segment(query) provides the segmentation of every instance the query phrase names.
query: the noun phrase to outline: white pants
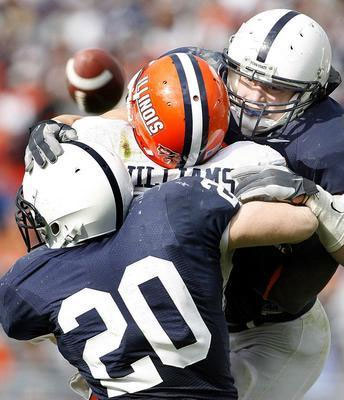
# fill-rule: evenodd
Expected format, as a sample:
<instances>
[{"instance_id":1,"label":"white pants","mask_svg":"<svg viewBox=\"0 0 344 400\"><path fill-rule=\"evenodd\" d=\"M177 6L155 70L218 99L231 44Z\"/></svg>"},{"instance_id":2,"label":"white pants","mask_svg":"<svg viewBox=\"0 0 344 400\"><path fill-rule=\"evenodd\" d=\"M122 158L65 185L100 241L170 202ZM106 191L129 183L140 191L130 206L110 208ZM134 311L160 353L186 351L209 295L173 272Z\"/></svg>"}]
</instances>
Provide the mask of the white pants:
<instances>
[{"instance_id":1,"label":"white pants","mask_svg":"<svg viewBox=\"0 0 344 400\"><path fill-rule=\"evenodd\" d=\"M232 374L239 393L239 400L300 400L318 378L328 357L331 339L328 319L321 303L317 300L313 307L301 317L289 322L264 324L260 326L236 333L231 333L230 338L231 354L230 352Z\"/></svg>"}]
</instances>

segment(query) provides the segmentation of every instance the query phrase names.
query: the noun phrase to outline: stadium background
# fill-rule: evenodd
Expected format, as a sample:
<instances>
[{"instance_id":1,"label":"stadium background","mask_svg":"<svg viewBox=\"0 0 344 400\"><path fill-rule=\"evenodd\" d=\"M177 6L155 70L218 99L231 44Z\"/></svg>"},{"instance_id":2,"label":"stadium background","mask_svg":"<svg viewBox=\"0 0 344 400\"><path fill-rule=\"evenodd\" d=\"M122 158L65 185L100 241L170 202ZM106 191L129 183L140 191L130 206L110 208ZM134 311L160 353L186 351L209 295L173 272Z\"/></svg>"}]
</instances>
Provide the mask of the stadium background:
<instances>
[{"instance_id":1,"label":"stadium background","mask_svg":"<svg viewBox=\"0 0 344 400\"><path fill-rule=\"evenodd\" d=\"M319 22L329 35L333 51L333 64L344 76L344 1L336 0L187 0L0 0L0 275L8 270L15 259L24 253L24 247L14 222L13 213L14 195L23 175L23 155L28 136L28 127L36 121L62 113L80 113L67 93L64 70L66 61L77 50L88 47L101 47L109 50L123 63L128 79L144 63L170 49L186 45L191 45L220 50L226 47L229 34L235 32L242 22L258 12L271 8L289 8L304 12ZM74 372L49 344L35 345L11 341L6 338L0 328L0 399L33 400L75 400L80 398L69 390L67 380ZM344 386L344 328L344 274L340 270L321 296L331 321L333 341L330 358L320 379L307 396L306 400L342 399ZM336 90L334 97L344 105L344 84Z\"/></svg>"}]
</instances>

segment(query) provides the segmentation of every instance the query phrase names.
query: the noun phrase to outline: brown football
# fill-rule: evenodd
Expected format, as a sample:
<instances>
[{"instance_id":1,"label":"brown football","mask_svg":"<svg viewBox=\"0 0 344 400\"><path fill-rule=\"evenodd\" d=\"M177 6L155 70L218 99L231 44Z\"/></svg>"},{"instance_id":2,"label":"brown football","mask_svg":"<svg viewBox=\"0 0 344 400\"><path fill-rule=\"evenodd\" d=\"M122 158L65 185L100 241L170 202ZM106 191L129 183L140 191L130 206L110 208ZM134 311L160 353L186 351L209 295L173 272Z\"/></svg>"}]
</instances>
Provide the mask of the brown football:
<instances>
[{"instance_id":1,"label":"brown football","mask_svg":"<svg viewBox=\"0 0 344 400\"><path fill-rule=\"evenodd\" d=\"M124 91L125 81L125 77L123 69L117 60L108 51L98 48L88 48L76 52L73 57L69 59L66 65L66 74L69 93L78 106L80 110L89 113L95 113L97 114L105 112L113 108L120 100Z\"/></svg>"}]
</instances>

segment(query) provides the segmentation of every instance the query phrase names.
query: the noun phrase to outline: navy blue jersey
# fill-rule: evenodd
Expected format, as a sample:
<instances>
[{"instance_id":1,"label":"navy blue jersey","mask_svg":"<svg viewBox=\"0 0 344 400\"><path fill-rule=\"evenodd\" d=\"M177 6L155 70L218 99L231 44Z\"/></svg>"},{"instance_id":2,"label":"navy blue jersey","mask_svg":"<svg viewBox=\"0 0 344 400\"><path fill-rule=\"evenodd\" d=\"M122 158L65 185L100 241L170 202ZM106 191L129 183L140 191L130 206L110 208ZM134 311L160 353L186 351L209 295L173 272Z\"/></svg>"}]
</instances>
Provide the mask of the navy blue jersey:
<instances>
[{"instance_id":1,"label":"navy blue jersey","mask_svg":"<svg viewBox=\"0 0 344 400\"><path fill-rule=\"evenodd\" d=\"M342 106L328 96L326 98L307 109L301 117L291 122L284 133L281 135L281 139L285 138L291 142L284 144L280 142L270 143L270 146L274 148L278 151L286 158L288 165L292 170L322 186L326 190L333 194L337 194L344 193L344 111Z\"/></svg>"},{"instance_id":2,"label":"navy blue jersey","mask_svg":"<svg viewBox=\"0 0 344 400\"><path fill-rule=\"evenodd\" d=\"M261 135L257 136L256 141L262 144L268 145L276 150L285 157L289 168L302 176L314 181L332 194L340 194L344 192L344 110L342 106L329 97L325 97L322 101L316 103L306 110L302 116L289 123L284 131L279 135L277 139L272 139ZM249 140L238 132L238 127L232 117L230 128L226 136L225 141L228 145L239 140Z\"/></svg>"},{"instance_id":3,"label":"navy blue jersey","mask_svg":"<svg viewBox=\"0 0 344 400\"><path fill-rule=\"evenodd\" d=\"M279 309L262 298L271 299L285 310L297 315L308 309L315 302L315 297L331 278L336 270L336 263L324 249L315 235L313 238L297 246L284 247L282 252L274 247L240 249L236 251L233 259L234 265L229 286L227 288L227 319L232 323L240 325L252 320L258 321L273 320L262 316L270 315L266 308L272 308L272 315ZM283 132L274 131L274 138L258 135L253 139L259 143L268 145L281 153L285 158L289 167L295 172L315 182L334 195L344 193L344 122L343 107L329 97L324 98L306 109L302 116L289 123ZM213 66L226 82L227 78L227 68L221 53L195 47L183 47L170 52L189 52L204 59ZM224 142L229 145L235 142L251 139L241 134L233 116ZM285 313L286 320L294 317Z\"/></svg>"},{"instance_id":4,"label":"navy blue jersey","mask_svg":"<svg viewBox=\"0 0 344 400\"><path fill-rule=\"evenodd\" d=\"M226 291L228 307L226 311L228 322L240 325L252 320L258 324L265 321L271 322L280 318L291 319L307 311L314 303L317 295L326 285L336 271L337 263L325 250L315 234L312 238L296 246L283 247L283 252L275 247L240 249L236 252L233 262L232 280ZM343 108L331 98L326 97L321 101L314 104L304 112L302 116L288 124L285 130L277 139L262 136L256 137L259 143L268 145L278 151L285 157L288 167L298 174L315 182L331 193L336 194L344 193L344 121ZM233 117L225 140L229 145L239 140L248 140L239 131ZM274 318L280 307L287 312L280 317ZM281 306L276 308L269 301L269 299Z\"/></svg>"},{"instance_id":5,"label":"navy blue jersey","mask_svg":"<svg viewBox=\"0 0 344 400\"><path fill-rule=\"evenodd\" d=\"M50 333L55 335L59 350L66 359L79 370L99 399L116 398L127 399L142 398L171 399L238 399L230 373L228 354L228 337L226 324L222 309L222 284L219 244L224 230L240 206L232 194L221 191L217 185L207 180L194 177L186 177L154 188L134 200L121 230L117 233L73 248L52 250L42 246L20 259L0 281L0 318L4 329L10 337L26 340Z\"/></svg>"},{"instance_id":6,"label":"navy blue jersey","mask_svg":"<svg viewBox=\"0 0 344 400\"><path fill-rule=\"evenodd\" d=\"M227 289L226 296L228 300L226 313L229 324L242 325L253 320L257 323L292 319L305 312L314 304L317 295L326 285L336 271L337 263L325 250L315 234L312 238L296 246L282 247L282 252L275 247L240 249L236 252L233 262L232 280ZM259 143L268 145L278 151L285 157L288 167L298 174L315 182L333 194L344 193L344 121L343 108L331 98L326 97L306 110L302 116L289 123L284 131L275 139L259 135L256 139ZM230 144L240 140L248 140L239 131L233 117L225 139L226 143ZM287 311L276 318L276 311Z\"/></svg>"}]
</instances>

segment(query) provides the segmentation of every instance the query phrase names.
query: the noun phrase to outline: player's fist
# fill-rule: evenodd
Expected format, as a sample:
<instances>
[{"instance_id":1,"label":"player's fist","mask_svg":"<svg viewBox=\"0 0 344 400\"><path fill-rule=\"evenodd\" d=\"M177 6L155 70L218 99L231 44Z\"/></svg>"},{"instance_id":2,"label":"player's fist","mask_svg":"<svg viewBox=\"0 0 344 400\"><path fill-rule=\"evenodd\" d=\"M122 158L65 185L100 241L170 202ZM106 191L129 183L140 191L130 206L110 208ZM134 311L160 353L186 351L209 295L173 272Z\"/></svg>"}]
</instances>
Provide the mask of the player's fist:
<instances>
[{"instance_id":1,"label":"player's fist","mask_svg":"<svg viewBox=\"0 0 344 400\"><path fill-rule=\"evenodd\" d=\"M237 168L231 171L231 177L235 179L236 183L234 194L242 203L255 200L260 201L277 201L288 202L294 204L301 204L305 202L309 196L318 193L318 189L315 183L294 173L286 167L282 166L268 165Z\"/></svg>"},{"instance_id":2,"label":"player's fist","mask_svg":"<svg viewBox=\"0 0 344 400\"><path fill-rule=\"evenodd\" d=\"M52 120L45 120L37 123L29 129L30 133L29 141L25 153L25 169L28 173L33 169L34 161L42 168L46 166L48 162L52 163L56 162L58 157L63 153L63 149L59 142L63 142L77 139L77 133L73 128L65 124Z\"/></svg>"},{"instance_id":3,"label":"player's fist","mask_svg":"<svg viewBox=\"0 0 344 400\"><path fill-rule=\"evenodd\" d=\"M106 50L97 48L91 48L77 51L73 57L69 59L66 65L66 73L68 90L72 98L77 104L80 110L90 113L103 113L113 108L120 100L123 94L125 83L125 76L122 68L117 60Z\"/></svg>"}]
</instances>

